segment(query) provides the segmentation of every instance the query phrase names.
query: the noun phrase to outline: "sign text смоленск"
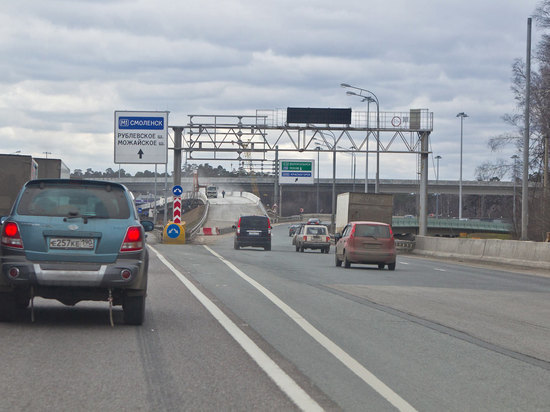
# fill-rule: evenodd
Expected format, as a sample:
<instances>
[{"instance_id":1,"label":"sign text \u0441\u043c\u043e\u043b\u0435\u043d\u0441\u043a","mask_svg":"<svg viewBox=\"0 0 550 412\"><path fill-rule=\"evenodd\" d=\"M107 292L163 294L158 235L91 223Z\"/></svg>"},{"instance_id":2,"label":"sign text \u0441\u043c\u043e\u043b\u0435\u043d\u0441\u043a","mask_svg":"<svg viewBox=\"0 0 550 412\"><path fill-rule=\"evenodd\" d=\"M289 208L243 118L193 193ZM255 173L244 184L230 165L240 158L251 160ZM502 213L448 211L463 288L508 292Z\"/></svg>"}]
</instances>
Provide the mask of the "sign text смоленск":
<instances>
[{"instance_id":1,"label":"sign text \u0441\u043c\u043e\u043b\u0435\u043d\u0441\u043a","mask_svg":"<svg viewBox=\"0 0 550 412\"><path fill-rule=\"evenodd\" d=\"M115 163L166 163L167 159L167 112L124 112L115 112Z\"/></svg>"}]
</instances>

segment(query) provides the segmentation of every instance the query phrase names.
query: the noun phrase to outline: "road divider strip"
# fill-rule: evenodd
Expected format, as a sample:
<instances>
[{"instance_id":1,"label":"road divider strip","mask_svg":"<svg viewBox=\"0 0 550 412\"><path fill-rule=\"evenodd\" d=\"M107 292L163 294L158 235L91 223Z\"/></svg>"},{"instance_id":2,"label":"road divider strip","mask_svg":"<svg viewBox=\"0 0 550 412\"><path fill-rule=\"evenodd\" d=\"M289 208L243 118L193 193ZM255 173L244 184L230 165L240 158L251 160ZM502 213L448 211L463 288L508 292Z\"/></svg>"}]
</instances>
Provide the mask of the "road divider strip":
<instances>
[{"instance_id":1,"label":"road divider strip","mask_svg":"<svg viewBox=\"0 0 550 412\"><path fill-rule=\"evenodd\" d=\"M208 251L219 259L241 278L247 282L261 293L281 310L292 320L337 359L396 408L401 411L416 411L413 407L356 360L335 343L323 334L298 313L265 287L247 275L232 263L206 245L203 245Z\"/></svg>"},{"instance_id":2,"label":"road divider strip","mask_svg":"<svg viewBox=\"0 0 550 412\"><path fill-rule=\"evenodd\" d=\"M186 277L171 264L163 255L150 245L148 246L156 255L159 259L187 288L195 297L212 315L220 324L248 354L273 381L301 410L308 411L323 411L323 408L312 398L262 350L233 322L223 312Z\"/></svg>"}]
</instances>

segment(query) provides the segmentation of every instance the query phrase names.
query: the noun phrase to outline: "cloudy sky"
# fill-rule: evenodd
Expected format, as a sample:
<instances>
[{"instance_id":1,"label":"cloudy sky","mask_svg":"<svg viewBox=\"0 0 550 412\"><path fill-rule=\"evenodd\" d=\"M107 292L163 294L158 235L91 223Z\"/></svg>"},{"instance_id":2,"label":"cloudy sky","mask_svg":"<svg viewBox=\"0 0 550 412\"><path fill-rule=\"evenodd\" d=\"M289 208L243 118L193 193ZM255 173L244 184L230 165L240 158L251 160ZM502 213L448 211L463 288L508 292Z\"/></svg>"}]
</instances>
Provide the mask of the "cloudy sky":
<instances>
[{"instance_id":1,"label":"cloudy sky","mask_svg":"<svg viewBox=\"0 0 550 412\"><path fill-rule=\"evenodd\" d=\"M487 142L490 137L512 131L501 119L504 114L516 111L510 87L511 66L515 58L525 59L527 21L541 0L340 0L201 0L2 0L0 18L0 153L15 153L61 158L70 169L118 170L113 153L113 119L115 110L170 111L169 125L187 125L189 114L254 114L256 110L292 107L351 107L353 111L365 110L365 103L347 94L339 85L343 82L373 91L379 99L381 112L407 111L411 108L427 108L434 116L430 147L430 179L436 178L433 156L440 155L440 179L453 180L459 178L460 120L455 114L465 112L470 116L464 120L464 180L474 179L476 165L500 158L509 159L513 152L490 153ZM416 156L409 154L381 156L380 178L416 179ZM350 155L338 156L338 177L350 176ZM331 177L330 156L321 159L321 177ZM126 171L153 170L153 165L121 165ZM364 155L358 162L357 177L364 176ZM542 32L533 23L533 44ZM375 177L371 166L369 177Z\"/></svg>"}]
</instances>

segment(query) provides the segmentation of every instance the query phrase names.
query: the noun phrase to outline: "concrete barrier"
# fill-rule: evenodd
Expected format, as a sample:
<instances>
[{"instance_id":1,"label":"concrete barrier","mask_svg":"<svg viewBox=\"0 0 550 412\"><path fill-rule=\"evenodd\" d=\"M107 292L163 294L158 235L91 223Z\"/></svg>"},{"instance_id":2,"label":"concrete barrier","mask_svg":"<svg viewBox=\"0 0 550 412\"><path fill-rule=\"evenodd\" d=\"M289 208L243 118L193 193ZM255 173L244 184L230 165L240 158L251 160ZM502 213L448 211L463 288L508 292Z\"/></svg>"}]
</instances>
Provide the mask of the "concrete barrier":
<instances>
[{"instance_id":1,"label":"concrete barrier","mask_svg":"<svg viewBox=\"0 0 550 412\"><path fill-rule=\"evenodd\" d=\"M416 236L414 254L429 256L453 258L472 261L510 265L543 269L550 269L550 243L540 242L488 239L447 238L422 236Z\"/></svg>"},{"instance_id":2,"label":"concrete barrier","mask_svg":"<svg viewBox=\"0 0 550 412\"><path fill-rule=\"evenodd\" d=\"M212 235L219 235L220 233L220 231L218 227L210 228L212 227L202 227L203 235L209 236Z\"/></svg>"}]
</instances>

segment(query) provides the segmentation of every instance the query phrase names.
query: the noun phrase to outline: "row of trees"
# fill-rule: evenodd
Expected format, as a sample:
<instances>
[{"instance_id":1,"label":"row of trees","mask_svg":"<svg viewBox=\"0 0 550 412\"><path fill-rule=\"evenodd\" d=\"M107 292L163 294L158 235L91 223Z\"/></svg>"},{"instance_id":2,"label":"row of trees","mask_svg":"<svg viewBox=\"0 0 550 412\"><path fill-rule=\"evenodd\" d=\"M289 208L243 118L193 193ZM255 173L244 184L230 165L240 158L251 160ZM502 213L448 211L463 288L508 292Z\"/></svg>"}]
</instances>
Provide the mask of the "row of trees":
<instances>
[{"instance_id":1,"label":"row of trees","mask_svg":"<svg viewBox=\"0 0 550 412\"><path fill-rule=\"evenodd\" d=\"M535 183L535 190L530 194L529 205L529 239L539 240L546 232L550 232L550 186L548 174L549 160L548 156L550 136L550 34L543 34L533 53L533 62L530 75L529 126L529 149L528 180ZM476 167L476 179L481 180L489 180L495 177L502 179L506 174L519 183L523 166L525 120L527 80L527 66L525 60L518 59L513 62L512 69L512 83L511 87L517 107L517 113L503 115L504 122L512 126L515 132L498 135L489 140L488 145L492 151L497 151L503 148L513 146L516 150L517 154L512 161L501 159L493 163L488 162ZM541 29L550 29L550 0L543 0L536 9L534 13L534 20ZM522 209L516 208L518 214Z\"/></svg>"},{"instance_id":2,"label":"row of trees","mask_svg":"<svg viewBox=\"0 0 550 412\"><path fill-rule=\"evenodd\" d=\"M196 171L200 177L228 177L249 176L253 174L257 176L259 175L266 176L270 174L260 168L256 171L247 170L242 163L239 168L229 171L221 166L213 167L207 163L198 165L194 164L186 164L182 170L182 176L187 177L192 177ZM76 169L71 173L71 177L76 178L109 178L128 177L154 177L156 172L147 170L137 172L133 175L127 172L123 169L115 170L111 168L107 168L104 172L98 171L88 168L85 172L81 169ZM157 172L157 177L165 177L165 172L161 173ZM170 172L167 176L172 176L174 172Z\"/></svg>"}]
</instances>

